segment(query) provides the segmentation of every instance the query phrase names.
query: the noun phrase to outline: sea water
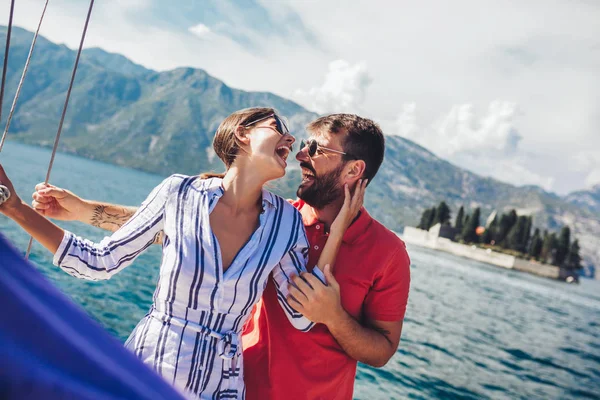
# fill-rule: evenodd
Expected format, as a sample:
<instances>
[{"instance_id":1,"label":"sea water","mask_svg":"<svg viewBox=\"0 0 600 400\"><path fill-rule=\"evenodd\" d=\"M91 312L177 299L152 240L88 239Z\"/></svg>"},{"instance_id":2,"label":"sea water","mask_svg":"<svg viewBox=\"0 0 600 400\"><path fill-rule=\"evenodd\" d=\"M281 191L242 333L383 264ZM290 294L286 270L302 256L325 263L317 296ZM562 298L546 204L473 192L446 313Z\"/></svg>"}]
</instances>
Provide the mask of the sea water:
<instances>
[{"instance_id":1,"label":"sea water","mask_svg":"<svg viewBox=\"0 0 600 400\"><path fill-rule=\"evenodd\" d=\"M582 280L581 285L572 285L495 267L443 253L409 246L412 279L409 303L399 350L386 366L378 369L359 364L355 388L355 399L533 399L600 398L600 281ZM73 278L52 265L50 254L38 244L34 244L31 259L47 277L114 335L123 340L148 310L158 275L160 247L154 246L138 258L135 263L108 281L90 282ZM163 177L58 153L50 181L86 198L137 206ZM8 142L0 156L0 161L14 182L18 193L24 199L29 200L35 184L44 180L51 153L46 149ZM0 214L0 232L25 252L29 237L11 221ZM61 226L83 236L97 240L106 235L104 231L78 223L58 222Z\"/></svg>"}]
</instances>

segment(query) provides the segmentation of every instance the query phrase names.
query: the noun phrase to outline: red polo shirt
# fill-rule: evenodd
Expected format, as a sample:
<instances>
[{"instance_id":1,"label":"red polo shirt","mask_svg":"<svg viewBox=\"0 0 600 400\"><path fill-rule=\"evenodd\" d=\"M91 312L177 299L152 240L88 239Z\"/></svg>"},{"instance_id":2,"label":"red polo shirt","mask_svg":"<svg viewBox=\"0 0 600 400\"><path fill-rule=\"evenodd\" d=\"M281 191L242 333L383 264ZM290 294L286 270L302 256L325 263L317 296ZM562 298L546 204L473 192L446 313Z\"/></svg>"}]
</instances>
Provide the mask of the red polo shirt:
<instances>
[{"instance_id":1,"label":"red polo shirt","mask_svg":"<svg viewBox=\"0 0 600 400\"><path fill-rule=\"evenodd\" d=\"M261 302L256 306L254 316L246 325L243 338L244 350L244 373L248 400L343 399L352 399L357 362L346 354L323 324L318 324L306 333L296 330L288 321L278 302L274 286L270 279ZM359 217L346 231L334 268L334 275L341 288L341 301L345 310L359 320L364 317L382 321L398 321L404 318L410 283L409 259L404 243L392 232L371 217L363 207ZM323 224L307 212L303 212L304 202L300 200L292 203L302 214L310 246L308 269L316 264L327 239L327 235L323 233Z\"/></svg>"}]
</instances>

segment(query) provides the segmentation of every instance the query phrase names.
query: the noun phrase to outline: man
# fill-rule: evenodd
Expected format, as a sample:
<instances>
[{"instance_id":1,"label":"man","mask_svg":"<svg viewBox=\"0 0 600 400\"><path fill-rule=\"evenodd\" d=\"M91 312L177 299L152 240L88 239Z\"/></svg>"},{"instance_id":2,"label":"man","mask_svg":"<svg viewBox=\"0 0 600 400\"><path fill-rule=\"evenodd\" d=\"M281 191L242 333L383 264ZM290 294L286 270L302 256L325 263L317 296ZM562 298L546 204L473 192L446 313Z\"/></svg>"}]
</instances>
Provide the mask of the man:
<instances>
[{"instance_id":1,"label":"man","mask_svg":"<svg viewBox=\"0 0 600 400\"><path fill-rule=\"evenodd\" d=\"M279 305L274 285L269 282L253 317L245 327L244 344L246 399L352 399L357 361L376 367L384 366L397 351L408 297L410 276L408 256L403 242L392 232L376 221L363 208L346 232L334 266L324 270L325 276L309 274L291 277L290 304L318 325L305 334L292 328ZM302 169L302 181L297 191L298 199L293 204L301 213L310 245L308 269L315 265L327 238L329 227L342 207L346 185L352 188L361 179L372 181L384 158L384 137L379 127L373 121L350 114L335 114L319 118L308 125L309 139L296 156ZM33 207L49 217L78 220L114 231L127 220L136 209L82 200L64 189L37 185Z\"/></svg>"}]
</instances>

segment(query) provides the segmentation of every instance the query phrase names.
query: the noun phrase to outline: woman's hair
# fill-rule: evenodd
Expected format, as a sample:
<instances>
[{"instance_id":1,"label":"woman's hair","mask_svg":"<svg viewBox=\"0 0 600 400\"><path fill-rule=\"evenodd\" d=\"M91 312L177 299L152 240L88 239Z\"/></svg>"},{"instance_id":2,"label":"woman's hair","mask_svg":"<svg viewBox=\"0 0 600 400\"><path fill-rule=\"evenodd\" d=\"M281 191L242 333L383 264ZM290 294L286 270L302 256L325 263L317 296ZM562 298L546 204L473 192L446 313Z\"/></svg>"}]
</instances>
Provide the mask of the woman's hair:
<instances>
[{"instance_id":1,"label":"woman's hair","mask_svg":"<svg viewBox=\"0 0 600 400\"><path fill-rule=\"evenodd\" d=\"M274 108L253 107L255 108L248 108L236 111L224 119L218 127L213 140L213 148L217 156L222 160L226 167L226 170L230 168L237 156L240 148L240 144L236 135L236 131L239 125L243 126L254 121L275 113ZM214 173L204 173L199 176L203 179L217 177L221 178L226 174L222 173Z\"/></svg>"}]
</instances>

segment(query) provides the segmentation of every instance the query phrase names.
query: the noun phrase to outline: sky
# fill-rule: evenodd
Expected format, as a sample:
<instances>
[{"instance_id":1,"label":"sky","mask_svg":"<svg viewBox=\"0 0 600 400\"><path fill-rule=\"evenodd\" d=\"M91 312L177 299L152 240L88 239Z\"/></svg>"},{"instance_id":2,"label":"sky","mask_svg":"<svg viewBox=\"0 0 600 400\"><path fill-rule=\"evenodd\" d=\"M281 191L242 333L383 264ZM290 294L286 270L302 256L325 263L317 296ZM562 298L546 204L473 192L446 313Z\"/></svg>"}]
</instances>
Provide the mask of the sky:
<instances>
[{"instance_id":1,"label":"sky","mask_svg":"<svg viewBox=\"0 0 600 400\"><path fill-rule=\"evenodd\" d=\"M600 184L600 2L593 0L496 0L412 1L254 0L102 0L95 3L85 47L98 47L123 55L148 68L161 71L183 66L199 67L233 87L246 90L269 91L295 101L317 113L350 112L376 120L387 135L405 136L457 165L477 173L517 185L537 185L561 195ZM88 5L86 0L50 0L41 34L55 42L77 48ZM43 0L17 0L13 24L35 31L43 5ZM0 11L0 24L7 25L9 4L5 2Z\"/></svg>"}]
</instances>

